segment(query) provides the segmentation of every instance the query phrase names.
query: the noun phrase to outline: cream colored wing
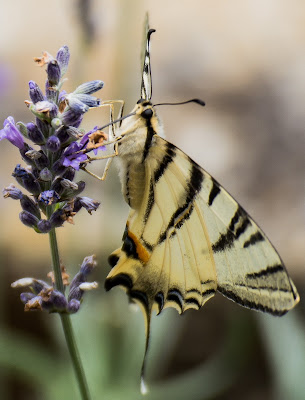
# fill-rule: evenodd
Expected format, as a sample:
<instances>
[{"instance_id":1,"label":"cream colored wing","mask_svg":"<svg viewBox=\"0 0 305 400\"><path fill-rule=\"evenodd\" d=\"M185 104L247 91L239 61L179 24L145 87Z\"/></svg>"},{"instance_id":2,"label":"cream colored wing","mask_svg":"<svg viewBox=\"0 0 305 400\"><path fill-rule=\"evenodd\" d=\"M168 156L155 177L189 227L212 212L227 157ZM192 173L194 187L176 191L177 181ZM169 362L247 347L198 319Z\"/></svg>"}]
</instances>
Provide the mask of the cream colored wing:
<instances>
[{"instance_id":1,"label":"cream colored wing","mask_svg":"<svg viewBox=\"0 0 305 400\"><path fill-rule=\"evenodd\" d=\"M105 286L107 290L116 285L124 286L130 297L140 303L149 319L153 308L160 312L164 307L171 306L182 312L189 308L200 308L217 290L227 297L243 306L277 315L282 315L294 306L299 300L297 292L283 265L279 256L264 234L247 214L229 194L208 174L178 148L156 135L145 160L145 189L140 208L130 212L123 240L123 246L112 254L109 259L113 268L107 277Z\"/></svg>"}]
</instances>

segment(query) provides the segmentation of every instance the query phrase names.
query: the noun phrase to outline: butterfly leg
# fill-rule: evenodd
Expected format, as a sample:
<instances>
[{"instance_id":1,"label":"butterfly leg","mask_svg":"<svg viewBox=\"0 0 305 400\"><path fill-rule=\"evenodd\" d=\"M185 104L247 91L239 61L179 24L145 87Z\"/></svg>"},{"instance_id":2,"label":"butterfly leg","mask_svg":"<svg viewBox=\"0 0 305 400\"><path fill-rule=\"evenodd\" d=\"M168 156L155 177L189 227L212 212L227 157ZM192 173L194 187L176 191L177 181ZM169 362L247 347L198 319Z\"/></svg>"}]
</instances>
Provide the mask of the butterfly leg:
<instances>
[{"instance_id":1,"label":"butterfly leg","mask_svg":"<svg viewBox=\"0 0 305 400\"><path fill-rule=\"evenodd\" d=\"M97 179L102 181L106 179L107 174L113 159L115 157L118 155L118 146L117 141L115 141L114 148L114 153L110 154L106 156L96 157L90 158L86 161L83 163L88 163L92 161L98 160L107 159L107 161L104 169L103 174L101 177L88 170L87 168L83 166L81 169L90 175ZM116 139L120 139L120 136L119 138Z\"/></svg>"},{"instance_id":2,"label":"butterfly leg","mask_svg":"<svg viewBox=\"0 0 305 400\"><path fill-rule=\"evenodd\" d=\"M116 137L114 124L111 124L109 128L109 135L112 140L105 145L108 145L114 143L114 153L106 156L99 157L89 158L87 162L90 162L96 160L107 159L107 161L103 173L101 177L88 170L85 166L81 168L90 175L97 179L102 181L106 179L107 174L112 162L113 158L118 155L118 150L117 141L122 137ZM114 104L119 103L120 106L117 119L121 118L123 114L124 106L125 102L122 100L111 100L107 101L104 101L101 106L109 106L110 110L110 122L114 122Z\"/></svg>"},{"instance_id":3,"label":"butterfly leg","mask_svg":"<svg viewBox=\"0 0 305 400\"><path fill-rule=\"evenodd\" d=\"M114 120L114 105L118 103L119 105L120 103L118 115L116 119L120 119L122 117L125 103L124 100L107 100L102 103L102 106L109 106L110 108L110 122L113 122ZM109 129L111 132L111 138L115 138L116 137L115 132L115 125L113 124L111 124ZM119 124L120 127L122 121L120 121Z\"/></svg>"}]
</instances>

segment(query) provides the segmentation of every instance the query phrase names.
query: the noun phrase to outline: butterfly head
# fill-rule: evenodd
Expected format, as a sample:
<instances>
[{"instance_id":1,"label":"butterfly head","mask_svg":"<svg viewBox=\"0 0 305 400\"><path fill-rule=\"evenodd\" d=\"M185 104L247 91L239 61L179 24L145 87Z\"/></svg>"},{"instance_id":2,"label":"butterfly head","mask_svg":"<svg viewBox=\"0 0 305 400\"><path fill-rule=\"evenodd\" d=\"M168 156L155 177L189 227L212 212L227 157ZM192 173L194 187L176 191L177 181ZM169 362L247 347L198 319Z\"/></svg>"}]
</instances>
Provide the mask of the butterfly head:
<instances>
[{"instance_id":1,"label":"butterfly head","mask_svg":"<svg viewBox=\"0 0 305 400\"><path fill-rule=\"evenodd\" d=\"M148 134L151 135L156 134L160 135L160 132L162 135L162 125L159 120L154 106L150 100L140 99L136 104L134 108L127 118L122 122L120 135L123 136L128 135L135 133L139 136L143 135L144 137Z\"/></svg>"}]
</instances>

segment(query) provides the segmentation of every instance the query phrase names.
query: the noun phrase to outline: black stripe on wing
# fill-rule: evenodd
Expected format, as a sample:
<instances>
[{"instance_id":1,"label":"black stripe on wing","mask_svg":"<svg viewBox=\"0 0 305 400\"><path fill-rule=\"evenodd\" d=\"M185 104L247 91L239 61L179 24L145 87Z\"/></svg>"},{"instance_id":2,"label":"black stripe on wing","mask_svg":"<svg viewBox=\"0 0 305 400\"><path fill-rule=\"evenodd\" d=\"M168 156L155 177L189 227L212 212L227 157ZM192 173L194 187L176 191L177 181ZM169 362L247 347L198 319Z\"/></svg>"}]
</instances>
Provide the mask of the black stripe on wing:
<instances>
[{"instance_id":1,"label":"black stripe on wing","mask_svg":"<svg viewBox=\"0 0 305 400\"><path fill-rule=\"evenodd\" d=\"M165 150L165 154L159 166L156 170L154 174L154 182L157 183L161 177L162 177L169 165L174 159L176 155L176 147L172 144L168 142L166 142Z\"/></svg>"},{"instance_id":2,"label":"black stripe on wing","mask_svg":"<svg viewBox=\"0 0 305 400\"><path fill-rule=\"evenodd\" d=\"M161 234L159 238L158 244L160 244L168 237L168 232L174 228L173 232L171 234L172 236L175 235L175 230L181 228L186 220L190 218L192 212L194 207L193 206L194 201L197 195L201 191L202 184L204 177L202 172L200 168L193 162L189 181L187 185L186 198L184 204L177 209L173 214L165 230Z\"/></svg>"},{"instance_id":3,"label":"black stripe on wing","mask_svg":"<svg viewBox=\"0 0 305 400\"><path fill-rule=\"evenodd\" d=\"M127 274L123 273L117 275L112 278L107 278L105 282L105 290L108 291L114 287L119 285L124 287L128 290L130 290L132 288L133 284L131 277Z\"/></svg>"},{"instance_id":4,"label":"black stripe on wing","mask_svg":"<svg viewBox=\"0 0 305 400\"><path fill-rule=\"evenodd\" d=\"M167 301L172 301L178 305L180 309L181 313L183 312L184 300L182 293L177 289L171 289L168 293L167 297Z\"/></svg>"},{"instance_id":5,"label":"black stripe on wing","mask_svg":"<svg viewBox=\"0 0 305 400\"><path fill-rule=\"evenodd\" d=\"M126 201L129 206L131 205L130 193L129 193L130 169L130 165L127 165L126 169L125 180L125 193L124 193Z\"/></svg>"},{"instance_id":6,"label":"black stripe on wing","mask_svg":"<svg viewBox=\"0 0 305 400\"><path fill-rule=\"evenodd\" d=\"M248 215L239 204L231 220L226 233L220 235L219 239L212 246L213 252L219 252L232 247L234 242L246 231L249 226L251 226L251 222Z\"/></svg>"},{"instance_id":7,"label":"black stripe on wing","mask_svg":"<svg viewBox=\"0 0 305 400\"><path fill-rule=\"evenodd\" d=\"M249 279L255 279L263 277L266 277L275 274L279 272L285 272L283 265L279 264L278 264L271 266L267 266L267 267L259 271L254 273L250 273L246 275L246 278Z\"/></svg>"},{"instance_id":8,"label":"black stripe on wing","mask_svg":"<svg viewBox=\"0 0 305 400\"><path fill-rule=\"evenodd\" d=\"M149 217L151 211L155 203L154 187L154 183L152 179L151 178L150 182L148 199L146 208L144 216L144 223L145 225Z\"/></svg>"},{"instance_id":9,"label":"black stripe on wing","mask_svg":"<svg viewBox=\"0 0 305 400\"><path fill-rule=\"evenodd\" d=\"M215 180L215 179L211 177L212 181L212 188L210 192L208 201L208 205L211 206L216 198L220 192L221 190L219 185Z\"/></svg>"},{"instance_id":10,"label":"black stripe on wing","mask_svg":"<svg viewBox=\"0 0 305 400\"><path fill-rule=\"evenodd\" d=\"M279 310L273 309L262 304L254 302L255 301L250 301L237 295L235 292L231 291L219 286L217 290L221 293L226 297L243 306L252 309L260 311L269 313L276 316L281 316L288 312L290 310Z\"/></svg>"},{"instance_id":11,"label":"black stripe on wing","mask_svg":"<svg viewBox=\"0 0 305 400\"><path fill-rule=\"evenodd\" d=\"M257 231L258 232L253 233L248 240L244 243L243 247L246 248L257 243L258 242L263 241L265 240L261 232Z\"/></svg>"},{"instance_id":12,"label":"black stripe on wing","mask_svg":"<svg viewBox=\"0 0 305 400\"><path fill-rule=\"evenodd\" d=\"M163 175L166 171L169 165L173 160L176 155L175 148L175 146L168 142L166 142L166 146L165 151L166 153L163 158L157 169L155 170L154 174L153 179L150 180L149 192L147 204L144 216L144 223L146 223L148 219L152 209L155 203L155 186L159 180Z\"/></svg>"}]
</instances>

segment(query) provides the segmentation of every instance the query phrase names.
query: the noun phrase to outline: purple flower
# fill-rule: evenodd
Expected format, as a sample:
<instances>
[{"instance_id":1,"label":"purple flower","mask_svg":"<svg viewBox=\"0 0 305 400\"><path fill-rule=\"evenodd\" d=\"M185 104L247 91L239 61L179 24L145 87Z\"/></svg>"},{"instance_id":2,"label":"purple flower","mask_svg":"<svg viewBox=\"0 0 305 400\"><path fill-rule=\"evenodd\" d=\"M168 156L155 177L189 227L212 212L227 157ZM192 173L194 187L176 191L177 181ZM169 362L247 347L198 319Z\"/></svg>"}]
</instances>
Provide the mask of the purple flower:
<instances>
[{"instance_id":1,"label":"purple flower","mask_svg":"<svg viewBox=\"0 0 305 400\"><path fill-rule=\"evenodd\" d=\"M15 124L13 117L10 116L6 119L5 120L3 125L4 127L0 132L0 140L6 139L8 140L14 145L20 149L24 148L24 141L23 137L18 129Z\"/></svg>"},{"instance_id":2,"label":"purple flower","mask_svg":"<svg viewBox=\"0 0 305 400\"><path fill-rule=\"evenodd\" d=\"M82 145L79 143L74 142L68 146L64 153L64 159L62 164L66 167L72 166L75 170L79 170L80 166L80 164L88 159L87 155L83 153L77 153L82 149Z\"/></svg>"},{"instance_id":3,"label":"purple flower","mask_svg":"<svg viewBox=\"0 0 305 400\"><path fill-rule=\"evenodd\" d=\"M55 203L59 200L59 196L56 191L52 190L46 190L48 191L41 192L38 198L38 200L42 202L46 205L51 205Z\"/></svg>"},{"instance_id":4,"label":"purple flower","mask_svg":"<svg viewBox=\"0 0 305 400\"><path fill-rule=\"evenodd\" d=\"M63 166L70 166L78 170L80 169L80 164L88 159L88 155L84 154L88 152L92 150L96 156L99 150L104 150L107 148L102 145L103 141L107 139L107 135L100 131L97 126L94 129L85 134L79 143L74 142L68 146L64 154Z\"/></svg>"}]
</instances>

